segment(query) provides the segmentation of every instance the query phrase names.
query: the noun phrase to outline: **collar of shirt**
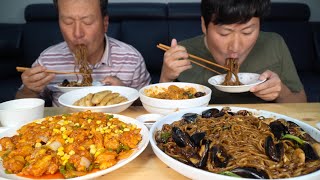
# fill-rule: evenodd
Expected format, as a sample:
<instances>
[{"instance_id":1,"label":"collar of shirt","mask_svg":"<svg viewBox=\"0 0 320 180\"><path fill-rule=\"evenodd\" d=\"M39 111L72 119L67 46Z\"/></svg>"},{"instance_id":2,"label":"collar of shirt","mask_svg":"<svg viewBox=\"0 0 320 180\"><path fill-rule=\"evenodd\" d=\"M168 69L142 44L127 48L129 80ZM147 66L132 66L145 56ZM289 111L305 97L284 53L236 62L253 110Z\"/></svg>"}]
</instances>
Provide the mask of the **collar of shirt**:
<instances>
[{"instance_id":1,"label":"collar of shirt","mask_svg":"<svg viewBox=\"0 0 320 180\"><path fill-rule=\"evenodd\" d=\"M102 65L106 65L110 66L112 65L109 57L109 52L111 51L110 48L109 41L107 35L105 35L105 43L106 43L104 52L100 62L99 62L92 67L94 68L98 68Z\"/></svg>"}]
</instances>

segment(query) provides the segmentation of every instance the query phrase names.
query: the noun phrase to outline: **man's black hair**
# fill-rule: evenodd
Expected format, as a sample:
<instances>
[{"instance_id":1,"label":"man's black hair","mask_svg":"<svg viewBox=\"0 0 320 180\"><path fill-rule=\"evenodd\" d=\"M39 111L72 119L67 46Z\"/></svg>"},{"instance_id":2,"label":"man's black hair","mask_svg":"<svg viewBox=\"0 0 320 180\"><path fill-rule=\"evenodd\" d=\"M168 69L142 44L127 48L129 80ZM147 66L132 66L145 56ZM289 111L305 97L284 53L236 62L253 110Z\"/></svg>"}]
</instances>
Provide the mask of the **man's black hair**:
<instances>
[{"instance_id":1,"label":"man's black hair","mask_svg":"<svg viewBox=\"0 0 320 180\"><path fill-rule=\"evenodd\" d=\"M108 15L108 0L100 0L100 8L102 16L104 17ZM58 0L53 0L53 3L58 10Z\"/></svg>"},{"instance_id":2,"label":"man's black hair","mask_svg":"<svg viewBox=\"0 0 320 180\"><path fill-rule=\"evenodd\" d=\"M201 0L201 12L203 19L204 17L205 26L208 27L208 24L211 22L216 25L219 24L231 24L238 23L240 24L248 22L251 18L256 17L262 19L269 14L271 5L270 0Z\"/></svg>"}]
</instances>

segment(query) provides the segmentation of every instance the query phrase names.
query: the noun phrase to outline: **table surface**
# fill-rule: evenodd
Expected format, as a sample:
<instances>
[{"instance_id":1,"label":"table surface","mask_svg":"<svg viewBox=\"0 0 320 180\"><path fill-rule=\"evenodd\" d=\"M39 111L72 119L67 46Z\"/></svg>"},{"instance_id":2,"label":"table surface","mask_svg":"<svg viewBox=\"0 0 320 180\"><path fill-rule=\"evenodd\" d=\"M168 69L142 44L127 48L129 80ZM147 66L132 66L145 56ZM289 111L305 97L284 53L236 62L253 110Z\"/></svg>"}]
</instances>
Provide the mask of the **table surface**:
<instances>
[{"instance_id":1,"label":"table surface","mask_svg":"<svg viewBox=\"0 0 320 180\"><path fill-rule=\"evenodd\" d=\"M109 179L116 180L120 179L141 180L146 179L150 180L161 179L171 179L178 180L187 179L187 178L179 174L169 167L156 157L156 155L154 154L150 145L148 145L144 152L135 159L126 165L112 172L96 179L101 180L105 180ZM243 107L264 110L286 115L300 120L305 122L315 127L315 124L320 122L320 103L301 103L279 104L281 103L274 104L268 103L270 104L225 104L221 106ZM132 106L119 114L135 118L140 115L148 113L143 107L139 106ZM45 108L45 116L49 116L66 113L70 112L68 108L54 107ZM219 106L217 105L209 105L212 106Z\"/></svg>"}]
</instances>

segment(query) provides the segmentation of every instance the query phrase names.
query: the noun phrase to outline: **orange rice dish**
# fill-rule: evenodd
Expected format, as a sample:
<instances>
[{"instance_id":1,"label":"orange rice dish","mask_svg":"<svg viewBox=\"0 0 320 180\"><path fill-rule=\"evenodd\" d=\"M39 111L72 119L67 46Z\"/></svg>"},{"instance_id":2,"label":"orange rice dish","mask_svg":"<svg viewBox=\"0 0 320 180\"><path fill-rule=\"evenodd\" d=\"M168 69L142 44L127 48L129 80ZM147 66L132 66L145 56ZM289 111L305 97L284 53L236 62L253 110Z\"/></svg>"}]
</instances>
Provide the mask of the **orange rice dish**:
<instances>
[{"instance_id":1,"label":"orange rice dish","mask_svg":"<svg viewBox=\"0 0 320 180\"><path fill-rule=\"evenodd\" d=\"M100 170L106 169L114 165L120 160L129 157L134 151L140 141L142 140L141 129L135 125L125 123L109 114L98 112L85 111L71 114L67 114L49 117L25 125L18 130L18 134L11 137L4 137L0 139L1 150L0 155L2 159L3 166L6 172L28 177L40 177L60 173L65 178L69 178L81 176Z\"/></svg>"}]
</instances>

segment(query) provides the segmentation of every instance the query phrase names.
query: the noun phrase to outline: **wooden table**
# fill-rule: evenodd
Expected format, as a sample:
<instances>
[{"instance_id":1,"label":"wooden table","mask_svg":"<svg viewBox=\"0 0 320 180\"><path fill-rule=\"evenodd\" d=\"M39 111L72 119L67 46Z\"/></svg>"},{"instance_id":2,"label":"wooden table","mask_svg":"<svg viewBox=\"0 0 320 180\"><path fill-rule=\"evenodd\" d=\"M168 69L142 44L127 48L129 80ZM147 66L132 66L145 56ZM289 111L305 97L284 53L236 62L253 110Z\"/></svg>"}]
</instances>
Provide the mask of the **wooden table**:
<instances>
[{"instance_id":1,"label":"wooden table","mask_svg":"<svg viewBox=\"0 0 320 180\"><path fill-rule=\"evenodd\" d=\"M156 156L153 152L151 146L149 145L141 155L140 155L134 160L126 165L112 172L96 179L101 180L108 180L106 179L119 180L127 179L134 180L150 180L163 179L167 180L170 179L175 180L188 179L167 166L160 160ZM229 106L244 107L265 110L274 112L286 115L303 121L315 127L315 124L320 122L320 103L293 103L291 104L244 104L222 105L225 106ZM133 106L119 114L134 118L142 114L148 113L143 107L139 106ZM45 108L45 116L54 115L66 113L70 110L66 108Z\"/></svg>"}]
</instances>

